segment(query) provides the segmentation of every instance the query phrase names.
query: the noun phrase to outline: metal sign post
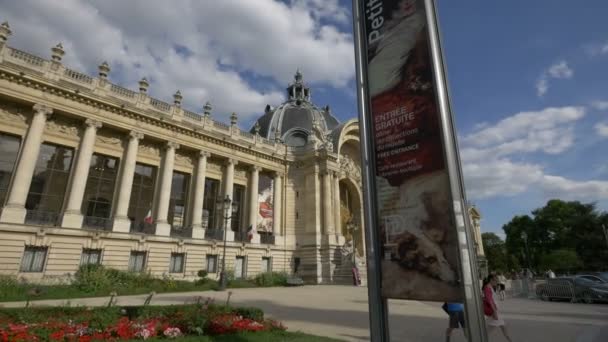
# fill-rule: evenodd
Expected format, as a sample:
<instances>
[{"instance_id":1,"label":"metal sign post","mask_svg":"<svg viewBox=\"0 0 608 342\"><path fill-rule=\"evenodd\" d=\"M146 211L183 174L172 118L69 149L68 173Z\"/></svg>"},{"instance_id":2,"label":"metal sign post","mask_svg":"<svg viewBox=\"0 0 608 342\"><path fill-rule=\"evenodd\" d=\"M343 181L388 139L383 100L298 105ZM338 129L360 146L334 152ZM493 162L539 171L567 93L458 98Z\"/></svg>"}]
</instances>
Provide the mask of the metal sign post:
<instances>
[{"instance_id":1,"label":"metal sign post","mask_svg":"<svg viewBox=\"0 0 608 342\"><path fill-rule=\"evenodd\" d=\"M375 229L377 218L376 203L370 189L376 189L375 176L367 170L373 170L374 159L370 157L373 150L371 139L367 136L371 122L369 101L367 101L367 73L362 69L366 67L363 61L366 56L365 45L360 43L364 40L362 22L360 0L353 0L353 30L355 38L355 50L358 104L360 132L361 136L361 154L363 189L365 231L367 266L370 333L370 342L390 342L390 334L388 316L388 306L387 299L381 296L381 243Z\"/></svg>"},{"instance_id":2,"label":"metal sign post","mask_svg":"<svg viewBox=\"0 0 608 342\"><path fill-rule=\"evenodd\" d=\"M370 330L372 341L389 341L387 298L464 302L466 308L468 339L472 342L487 342L474 243L470 224L459 155L449 96L434 0L353 0L354 28L364 193L369 286ZM417 262L411 255L433 255L430 260L440 260L440 271ZM430 209L433 213L434 224L429 226L416 218ZM411 286L407 291L403 290L402 284Z\"/></svg>"},{"instance_id":3,"label":"metal sign post","mask_svg":"<svg viewBox=\"0 0 608 342\"><path fill-rule=\"evenodd\" d=\"M427 19L432 52L434 74L437 86L437 93L442 123L445 148L454 205L454 211L461 253L460 258L463 284L465 295L465 302L468 336L469 341L474 342L487 341L487 333L485 327L485 320L481 303L481 292L476 262L476 253L473 242L474 241L468 217L468 212L460 159L451 105L448 89L447 72L441 43L439 26L435 0L425 0L427 11Z\"/></svg>"}]
</instances>

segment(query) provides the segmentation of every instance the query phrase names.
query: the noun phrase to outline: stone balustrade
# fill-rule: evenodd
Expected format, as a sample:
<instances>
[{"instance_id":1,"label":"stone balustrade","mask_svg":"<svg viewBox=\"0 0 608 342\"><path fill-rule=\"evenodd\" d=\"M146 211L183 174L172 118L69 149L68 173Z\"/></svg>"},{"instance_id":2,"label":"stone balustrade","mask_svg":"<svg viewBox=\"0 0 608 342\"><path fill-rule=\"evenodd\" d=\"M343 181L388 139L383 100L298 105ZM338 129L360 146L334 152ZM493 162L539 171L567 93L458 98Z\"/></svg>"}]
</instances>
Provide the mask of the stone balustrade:
<instances>
[{"instance_id":1,"label":"stone balustrade","mask_svg":"<svg viewBox=\"0 0 608 342\"><path fill-rule=\"evenodd\" d=\"M238 129L231 130L231 125L181 108L177 105L168 103L149 96L145 93L137 92L109 82L104 78L91 76L63 66L60 60L48 60L5 45L0 47L0 67L5 67L36 78L42 77L44 81L51 83L61 83L61 86L72 85L80 92L91 92L87 95L95 95L107 101L115 103L119 106L131 105L130 110L137 108L143 110L144 114L158 118L153 112L171 116L176 121L202 132L210 130L221 136L230 136L234 142L242 142L263 150L276 152L285 151L280 142L276 142Z\"/></svg>"}]
</instances>

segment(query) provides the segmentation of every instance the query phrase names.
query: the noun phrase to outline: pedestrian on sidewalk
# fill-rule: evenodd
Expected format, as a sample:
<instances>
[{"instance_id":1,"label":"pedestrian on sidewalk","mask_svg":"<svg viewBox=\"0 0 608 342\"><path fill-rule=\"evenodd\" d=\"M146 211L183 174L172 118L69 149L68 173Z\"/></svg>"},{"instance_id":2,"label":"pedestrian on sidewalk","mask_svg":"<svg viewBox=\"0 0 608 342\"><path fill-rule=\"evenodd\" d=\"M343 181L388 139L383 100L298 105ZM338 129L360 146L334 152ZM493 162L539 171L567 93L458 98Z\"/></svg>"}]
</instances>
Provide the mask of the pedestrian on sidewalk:
<instances>
[{"instance_id":1,"label":"pedestrian on sidewalk","mask_svg":"<svg viewBox=\"0 0 608 342\"><path fill-rule=\"evenodd\" d=\"M488 337L499 327L507 341L512 342L512 341L506 327L506 324L503 318L496 300L496 293L494 289L498 283L497 276L491 273L484 281L483 288L484 313L486 314L486 320L488 327Z\"/></svg>"},{"instance_id":2,"label":"pedestrian on sidewalk","mask_svg":"<svg viewBox=\"0 0 608 342\"><path fill-rule=\"evenodd\" d=\"M501 273L499 273L497 277L498 285L498 293L501 301L504 301L506 296L506 284L507 280L505 276Z\"/></svg>"},{"instance_id":3,"label":"pedestrian on sidewalk","mask_svg":"<svg viewBox=\"0 0 608 342\"><path fill-rule=\"evenodd\" d=\"M466 339L466 335L464 312L464 307L462 303L444 303L444 309L449 316L449 325L446 331L446 342L450 342L451 336L453 331L459 327L463 329L463 333Z\"/></svg>"}]
</instances>

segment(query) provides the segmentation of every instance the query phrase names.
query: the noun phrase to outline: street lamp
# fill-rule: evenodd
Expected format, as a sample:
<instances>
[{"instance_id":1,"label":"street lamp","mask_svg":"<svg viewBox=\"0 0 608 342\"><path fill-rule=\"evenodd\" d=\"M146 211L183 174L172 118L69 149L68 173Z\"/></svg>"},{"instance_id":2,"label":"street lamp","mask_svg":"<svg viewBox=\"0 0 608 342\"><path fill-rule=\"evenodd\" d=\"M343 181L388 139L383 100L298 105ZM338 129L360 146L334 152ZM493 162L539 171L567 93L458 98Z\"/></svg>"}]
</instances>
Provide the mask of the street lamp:
<instances>
[{"instance_id":1,"label":"street lamp","mask_svg":"<svg viewBox=\"0 0 608 342\"><path fill-rule=\"evenodd\" d=\"M224 291L227 285L227 281L225 272L226 268L226 248L227 236L228 222L238 210L238 205L236 202L232 202L229 195L226 195L226 199L217 201L217 206L221 213L223 213L224 224L223 245L223 250L222 263L220 275L220 283L219 290Z\"/></svg>"}]
</instances>

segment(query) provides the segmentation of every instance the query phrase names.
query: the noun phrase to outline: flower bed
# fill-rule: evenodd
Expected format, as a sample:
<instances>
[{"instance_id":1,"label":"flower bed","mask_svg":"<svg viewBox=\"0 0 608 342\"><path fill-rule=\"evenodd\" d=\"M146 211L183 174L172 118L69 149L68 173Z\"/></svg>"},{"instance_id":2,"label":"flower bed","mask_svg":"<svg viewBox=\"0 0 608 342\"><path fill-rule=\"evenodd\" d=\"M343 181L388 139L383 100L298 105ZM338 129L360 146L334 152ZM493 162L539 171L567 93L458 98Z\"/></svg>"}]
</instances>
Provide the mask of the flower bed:
<instances>
[{"instance_id":1,"label":"flower bed","mask_svg":"<svg viewBox=\"0 0 608 342\"><path fill-rule=\"evenodd\" d=\"M261 310L253 308L234 308L214 305L208 301L203 304L159 307L155 306L137 307L91 309L82 307L74 308L46 308L4 309L0 310L0 342L19 341L75 341L79 342L98 341L108 341L162 339L173 339L185 336L213 336L246 332L271 331L286 330L280 323L270 320L264 319Z\"/></svg>"}]
</instances>

